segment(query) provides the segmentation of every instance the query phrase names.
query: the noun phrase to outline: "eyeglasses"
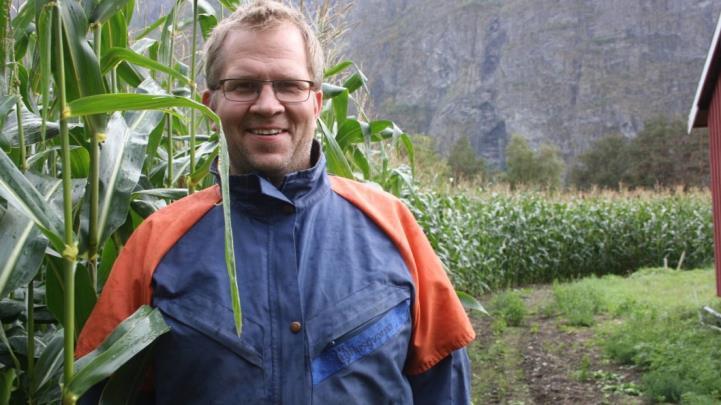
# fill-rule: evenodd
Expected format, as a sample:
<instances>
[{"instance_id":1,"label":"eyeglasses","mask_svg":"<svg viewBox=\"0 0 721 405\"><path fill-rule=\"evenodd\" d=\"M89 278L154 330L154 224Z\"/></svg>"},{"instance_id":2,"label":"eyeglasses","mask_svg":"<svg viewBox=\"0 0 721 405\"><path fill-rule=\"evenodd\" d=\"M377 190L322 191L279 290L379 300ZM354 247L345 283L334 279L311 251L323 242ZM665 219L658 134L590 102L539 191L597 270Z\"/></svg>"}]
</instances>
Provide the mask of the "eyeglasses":
<instances>
[{"instance_id":1,"label":"eyeglasses","mask_svg":"<svg viewBox=\"0 0 721 405\"><path fill-rule=\"evenodd\" d=\"M309 97L314 84L314 82L306 80L270 80L236 79L230 78L220 80L219 85L226 99L230 101L239 102L252 102L258 99L263 87L266 83L270 83L276 97L280 102L289 103L297 103L306 101Z\"/></svg>"}]
</instances>

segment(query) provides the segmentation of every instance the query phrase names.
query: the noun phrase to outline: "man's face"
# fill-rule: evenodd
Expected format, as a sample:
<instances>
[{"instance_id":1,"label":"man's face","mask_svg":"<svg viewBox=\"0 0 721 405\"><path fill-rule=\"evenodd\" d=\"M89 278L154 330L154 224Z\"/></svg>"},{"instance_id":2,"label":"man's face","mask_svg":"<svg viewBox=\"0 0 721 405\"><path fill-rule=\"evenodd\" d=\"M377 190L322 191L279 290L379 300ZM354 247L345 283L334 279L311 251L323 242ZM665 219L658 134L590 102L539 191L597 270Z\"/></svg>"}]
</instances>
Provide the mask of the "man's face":
<instances>
[{"instance_id":1,"label":"man's face","mask_svg":"<svg viewBox=\"0 0 721 405\"><path fill-rule=\"evenodd\" d=\"M280 103L276 97L270 84L263 86L258 99L252 102L237 102L226 100L221 89L207 90L203 93L203 102L219 115L228 144L232 174L242 174L257 170L268 176L272 182L279 184L287 173L310 168L310 151L322 100L322 92L313 90L308 100L297 103ZM309 74L304 42L299 30L289 22L265 31L235 30L228 33L221 50L223 63L220 78L268 80L291 79L312 80Z\"/></svg>"}]
</instances>

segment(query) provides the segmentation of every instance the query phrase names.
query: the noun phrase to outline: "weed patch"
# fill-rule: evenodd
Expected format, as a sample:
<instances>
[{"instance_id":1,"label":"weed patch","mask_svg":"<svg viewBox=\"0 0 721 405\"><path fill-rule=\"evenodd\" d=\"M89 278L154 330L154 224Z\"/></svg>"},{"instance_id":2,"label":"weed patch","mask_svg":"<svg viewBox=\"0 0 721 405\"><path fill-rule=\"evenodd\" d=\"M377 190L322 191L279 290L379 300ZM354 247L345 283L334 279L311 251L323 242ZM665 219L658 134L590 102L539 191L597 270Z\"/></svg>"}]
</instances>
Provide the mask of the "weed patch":
<instances>
[{"instance_id":1,"label":"weed patch","mask_svg":"<svg viewBox=\"0 0 721 405\"><path fill-rule=\"evenodd\" d=\"M491 307L494 314L504 321L507 326L520 326L527 312L526 307L519 293L514 291L505 291L498 294L491 303Z\"/></svg>"},{"instance_id":2,"label":"weed patch","mask_svg":"<svg viewBox=\"0 0 721 405\"><path fill-rule=\"evenodd\" d=\"M601 309L603 302L600 293L589 285L568 285L554 284L553 291L556 305L561 313L567 320L570 326L590 326L594 324L594 317Z\"/></svg>"}]
</instances>

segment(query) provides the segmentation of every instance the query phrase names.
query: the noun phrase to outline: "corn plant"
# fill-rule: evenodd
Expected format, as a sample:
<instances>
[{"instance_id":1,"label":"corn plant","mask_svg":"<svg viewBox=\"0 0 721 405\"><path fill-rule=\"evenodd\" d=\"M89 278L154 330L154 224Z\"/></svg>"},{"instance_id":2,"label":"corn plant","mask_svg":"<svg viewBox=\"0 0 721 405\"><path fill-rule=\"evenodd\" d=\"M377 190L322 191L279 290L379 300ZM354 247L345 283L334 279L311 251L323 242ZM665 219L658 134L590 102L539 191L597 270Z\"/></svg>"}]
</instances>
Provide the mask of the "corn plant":
<instances>
[{"instance_id":1,"label":"corn plant","mask_svg":"<svg viewBox=\"0 0 721 405\"><path fill-rule=\"evenodd\" d=\"M224 137L217 116L200 102L195 84L198 67L197 48L220 19L216 11L203 0L176 1L169 11L133 35L128 32L137 6L134 0L28 0L14 9L11 0L0 0L0 128L0 255L4 260L0 265L0 400L31 403L73 403L93 385L110 377L101 395L108 400L132 400L137 371L148 359L145 347L168 329L159 313L145 306L121 324L97 350L76 361L73 357L75 339L92 309L119 251L143 219L172 201L215 183L209 173L212 163L218 159L221 184L227 184L228 160ZM328 69L325 77L340 84L324 83L326 98L318 132L334 174L392 186L400 194L410 182L400 183L386 149L402 145L412 157L410 141L393 122L354 117L348 110L361 111L352 95L366 86L366 77L349 62L342 62ZM238 334L242 331L242 313L238 299L231 229L226 225L226 259ZM221 0L223 9L235 10L239 1ZM189 46L179 46L189 33ZM227 188L222 187L223 199L228 200ZM224 204L227 225L230 217ZM190 55L181 53L189 47Z\"/></svg>"},{"instance_id":2,"label":"corn plant","mask_svg":"<svg viewBox=\"0 0 721 405\"><path fill-rule=\"evenodd\" d=\"M477 196L418 193L410 201L434 248L449 269L457 287L478 295L489 289L571 279L590 275L626 274L645 266L667 266L671 268L692 268L713 262L713 236L710 197L706 194L665 194L638 196L551 197L536 193L488 193Z\"/></svg>"}]
</instances>

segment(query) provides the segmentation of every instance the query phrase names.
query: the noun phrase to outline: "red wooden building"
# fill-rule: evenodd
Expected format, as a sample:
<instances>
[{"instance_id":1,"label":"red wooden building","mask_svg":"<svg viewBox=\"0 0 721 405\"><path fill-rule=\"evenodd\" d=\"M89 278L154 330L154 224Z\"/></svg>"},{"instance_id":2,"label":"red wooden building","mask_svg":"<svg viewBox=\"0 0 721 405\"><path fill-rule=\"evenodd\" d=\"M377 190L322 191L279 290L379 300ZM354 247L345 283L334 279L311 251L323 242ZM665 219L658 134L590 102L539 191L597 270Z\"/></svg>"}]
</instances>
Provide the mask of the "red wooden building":
<instances>
[{"instance_id":1,"label":"red wooden building","mask_svg":"<svg viewBox=\"0 0 721 405\"><path fill-rule=\"evenodd\" d=\"M708 128L710 151L711 182L714 230L716 279L717 295L721 297L721 37L721 18L720 16L712 41L690 114L688 127L689 131L694 128Z\"/></svg>"}]
</instances>

